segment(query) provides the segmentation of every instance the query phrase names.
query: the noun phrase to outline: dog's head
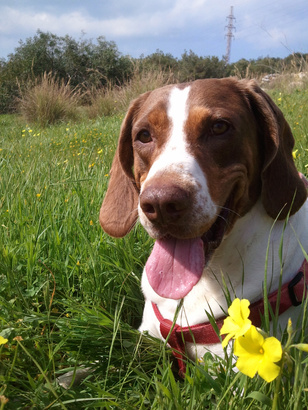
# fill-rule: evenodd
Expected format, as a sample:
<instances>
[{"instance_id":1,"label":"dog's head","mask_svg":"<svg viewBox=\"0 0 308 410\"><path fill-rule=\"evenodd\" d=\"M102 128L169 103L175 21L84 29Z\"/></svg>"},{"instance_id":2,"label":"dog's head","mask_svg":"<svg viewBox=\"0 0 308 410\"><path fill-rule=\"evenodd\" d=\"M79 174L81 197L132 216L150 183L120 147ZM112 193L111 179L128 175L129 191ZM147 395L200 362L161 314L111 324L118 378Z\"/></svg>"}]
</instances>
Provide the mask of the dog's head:
<instances>
[{"instance_id":1,"label":"dog's head","mask_svg":"<svg viewBox=\"0 0 308 410\"><path fill-rule=\"evenodd\" d=\"M208 257L219 244L224 235L231 230L236 220L246 214L260 197L267 214L273 218L284 219L288 213L295 214L306 199L306 189L296 170L292 156L294 141L291 131L281 112L266 93L261 90L254 81L238 81L234 79L211 79L164 87L144 94L132 102L122 125L118 146L112 166L109 185L100 213L100 221L103 228L111 236L122 237L133 227L138 217L141 223L151 236L157 239L174 238L181 240L202 239Z\"/></svg>"}]
</instances>

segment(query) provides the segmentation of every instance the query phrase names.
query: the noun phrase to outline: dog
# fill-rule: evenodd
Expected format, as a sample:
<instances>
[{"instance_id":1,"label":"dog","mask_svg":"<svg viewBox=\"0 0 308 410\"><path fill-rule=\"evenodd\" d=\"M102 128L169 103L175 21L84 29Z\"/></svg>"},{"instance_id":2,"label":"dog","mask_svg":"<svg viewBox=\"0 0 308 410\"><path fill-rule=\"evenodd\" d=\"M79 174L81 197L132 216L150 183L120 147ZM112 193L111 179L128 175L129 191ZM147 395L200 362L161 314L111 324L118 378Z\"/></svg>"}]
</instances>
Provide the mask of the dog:
<instances>
[{"instance_id":1,"label":"dog","mask_svg":"<svg viewBox=\"0 0 308 410\"><path fill-rule=\"evenodd\" d=\"M254 80L239 80L228 78L199 80L189 83L170 85L143 94L132 102L123 121L117 148L111 169L109 185L100 212L100 223L105 232L114 237L123 237L132 229L138 219L150 236L156 240L142 275L142 290L146 301L140 331L169 342L180 362L184 351L191 358L202 357L207 350L223 356L220 340L209 321L208 312L214 318L219 329L228 309L226 293L251 301L251 315L254 325L260 325L263 311L263 281L266 268L269 301L274 311L279 301L277 290L281 280L280 324L286 323L288 317L296 317L307 286L305 271L306 265L303 250L308 251L308 217L307 184L304 177L296 170L292 155L294 140L289 126L280 110ZM281 242L284 248L280 256Z\"/></svg>"}]
</instances>

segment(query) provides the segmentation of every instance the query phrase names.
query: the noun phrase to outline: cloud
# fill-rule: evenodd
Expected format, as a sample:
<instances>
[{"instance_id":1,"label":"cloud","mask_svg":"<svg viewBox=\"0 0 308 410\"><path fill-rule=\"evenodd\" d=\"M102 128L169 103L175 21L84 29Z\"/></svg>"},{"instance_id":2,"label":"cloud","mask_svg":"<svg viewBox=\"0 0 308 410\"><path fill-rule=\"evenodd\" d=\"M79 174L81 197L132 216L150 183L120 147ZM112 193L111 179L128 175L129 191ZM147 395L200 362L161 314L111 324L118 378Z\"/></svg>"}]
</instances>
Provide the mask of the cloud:
<instances>
[{"instance_id":1,"label":"cloud","mask_svg":"<svg viewBox=\"0 0 308 410\"><path fill-rule=\"evenodd\" d=\"M307 52L308 27L306 23L305 19L302 20L293 16L289 13L284 13L278 14L278 11L274 10L268 10L269 14L259 12L254 15L252 14L244 14L240 20L239 19L238 29L235 35L236 41L240 41L242 43L246 43L256 49L261 54L265 52L267 55L270 54L271 50L280 48L285 50L286 54L298 51ZM300 49L303 44L303 50ZM304 42L306 46L306 51L305 49Z\"/></svg>"},{"instance_id":2,"label":"cloud","mask_svg":"<svg viewBox=\"0 0 308 410\"><path fill-rule=\"evenodd\" d=\"M103 35L109 40L114 40L122 51L131 55L154 52L158 48L179 57L185 49L191 49L200 55L223 55L225 51L226 18L230 11L230 6L221 1L203 0L118 0L114 2L91 0L73 0L69 1L57 0L48 1L36 0L11 0L5 5L0 5L0 56L13 51L12 44L16 47L20 38L24 41L27 37L33 37L38 29L44 32L48 31L59 36L67 34L78 39L84 32L87 38L94 39ZM292 46L302 44L303 52L307 48L308 28L303 10L307 10L304 0L294 0L290 6L289 0L274 0L270 3L266 0L232 0L236 21L235 41L232 53L237 50L236 58L258 56L271 53L277 54L277 50L283 50L286 42Z\"/></svg>"},{"instance_id":3,"label":"cloud","mask_svg":"<svg viewBox=\"0 0 308 410\"><path fill-rule=\"evenodd\" d=\"M0 21L0 33L11 34L17 31L21 33L39 30L51 30L59 34L70 33L80 33L82 30L90 33L103 33L109 36L126 36L155 35L167 32L172 28L177 29L184 27L190 20L196 24L214 21L220 12L220 8L211 6L209 0L177 0L175 1L164 2L165 6L161 7L145 9L141 7L139 13L135 8L129 13L119 13L119 8L117 8L117 16L104 18L92 15L86 10L82 6L71 12L41 11L37 12L32 9L13 8L8 6L1 8Z\"/></svg>"},{"instance_id":4,"label":"cloud","mask_svg":"<svg viewBox=\"0 0 308 410\"><path fill-rule=\"evenodd\" d=\"M91 19L90 19L79 11L60 15L44 12L35 12L15 9L8 7L6 7L1 9L0 22L0 33L4 33L7 35L18 32L22 33L27 32L32 32L38 29L45 30L52 30L61 33L73 30L73 32L80 31L82 27L91 25Z\"/></svg>"}]
</instances>

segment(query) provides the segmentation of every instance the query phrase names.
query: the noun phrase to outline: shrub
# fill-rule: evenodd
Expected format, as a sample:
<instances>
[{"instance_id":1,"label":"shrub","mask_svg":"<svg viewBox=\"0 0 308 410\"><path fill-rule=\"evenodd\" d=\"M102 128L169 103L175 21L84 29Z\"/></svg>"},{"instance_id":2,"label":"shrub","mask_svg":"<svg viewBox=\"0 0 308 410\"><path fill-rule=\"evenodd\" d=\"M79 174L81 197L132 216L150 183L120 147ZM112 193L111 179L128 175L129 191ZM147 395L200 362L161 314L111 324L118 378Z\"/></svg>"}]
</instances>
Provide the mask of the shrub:
<instances>
[{"instance_id":1,"label":"shrub","mask_svg":"<svg viewBox=\"0 0 308 410\"><path fill-rule=\"evenodd\" d=\"M47 73L45 72L41 77L33 81L29 80L23 88L20 87L20 98L18 98L18 107L20 112L27 122L33 123L34 122L42 126L46 126L61 121L68 121L76 119L78 114L77 108L80 96L80 92L77 88L72 89L69 83L65 83L64 80L58 80L53 72Z\"/></svg>"}]
</instances>

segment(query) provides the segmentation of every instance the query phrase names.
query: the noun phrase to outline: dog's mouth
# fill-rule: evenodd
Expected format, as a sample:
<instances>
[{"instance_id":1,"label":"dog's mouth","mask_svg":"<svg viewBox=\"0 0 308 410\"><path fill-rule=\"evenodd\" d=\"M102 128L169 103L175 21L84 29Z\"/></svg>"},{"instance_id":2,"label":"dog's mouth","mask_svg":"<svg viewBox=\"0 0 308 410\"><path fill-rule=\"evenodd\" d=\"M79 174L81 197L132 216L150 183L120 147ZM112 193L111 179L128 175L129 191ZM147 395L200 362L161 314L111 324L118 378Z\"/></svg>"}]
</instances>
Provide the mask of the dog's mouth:
<instances>
[{"instance_id":1,"label":"dog's mouth","mask_svg":"<svg viewBox=\"0 0 308 410\"><path fill-rule=\"evenodd\" d=\"M228 227L230 212L229 207L224 207L222 211L216 219L211 228L200 237L189 239L180 239L169 236L156 240L154 247L145 267L147 277L152 288L159 296L177 300L186 296L199 281L205 267L211 258L215 250L220 244Z\"/></svg>"}]
</instances>

